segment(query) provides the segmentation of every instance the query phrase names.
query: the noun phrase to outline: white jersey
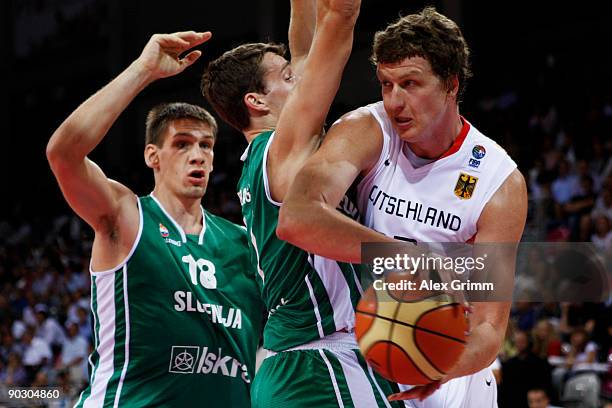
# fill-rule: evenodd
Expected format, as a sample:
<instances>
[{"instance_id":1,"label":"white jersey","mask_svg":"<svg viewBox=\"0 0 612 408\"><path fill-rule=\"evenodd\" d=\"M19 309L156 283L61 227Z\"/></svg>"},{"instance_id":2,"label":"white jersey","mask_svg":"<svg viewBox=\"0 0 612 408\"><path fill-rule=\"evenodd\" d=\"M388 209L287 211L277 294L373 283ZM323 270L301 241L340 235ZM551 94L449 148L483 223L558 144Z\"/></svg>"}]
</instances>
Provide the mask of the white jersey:
<instances>
[{"instance_id":1,"label":"white jersey","mask_svg":"<svg viewBox=\"0 0 612 408\"><path fill-rule=\"evenodd\" d=\"M365 107L377 120L382 130L383 146L378 162L358 185L358 205L365 225L391 237L399 239L430 243L469 242L477 233L477 223L484 206L516 167L515 163L501 147L463 119L464 126L450 149L439 159L416 169L407 156L407 146L396 133L381 101ZM497 393L495 380L489 367L472 375L451 380L424 401L412 400L406 402L406 407L431 408L446 408L497 407ZM399 386L404 390L411 386Z\"/></svg>"},{"instance_id":2,"label":"white jersey","mask_svg":"<svg viewBox=\"0 0 612 408\"><path fill-rule=\"evenodd\" d=\"M478 219L487 202L517 166L503 148L480 132L465 120L462 131L448 151L439 159L416 169L409 160L406 151L408 147L397 135L384 109L382 101L365 107L376 119L381 127L383 135L383 146L378 162L358 186L358 204L365 225L390 237L421 242L468 242L476 233Z\"/></svg>"}]
</instances>

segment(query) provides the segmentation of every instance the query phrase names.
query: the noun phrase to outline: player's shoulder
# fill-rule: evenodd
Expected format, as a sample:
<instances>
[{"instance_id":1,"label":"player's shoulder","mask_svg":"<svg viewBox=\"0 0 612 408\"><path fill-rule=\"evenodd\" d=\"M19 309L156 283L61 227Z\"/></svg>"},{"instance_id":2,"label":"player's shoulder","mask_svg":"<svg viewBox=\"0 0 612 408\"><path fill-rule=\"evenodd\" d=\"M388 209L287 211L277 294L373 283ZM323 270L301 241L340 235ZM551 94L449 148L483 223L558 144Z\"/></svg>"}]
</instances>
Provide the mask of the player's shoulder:
<instances>
[{"instance_id":1,"label":"player's shoulder","mask_svg":"<svg viewBox=\"0 0 612 408\"><path fill-rule=\"evenodd\" d=\"M275 130L268 130L260 133L251 141L247 147L242 155L241 159L245 165L250 165L253 161L257 162L261 159L261 155L262 155L271 138L274 134Z\"/></svg>"},{"instance_id":2,"label":"player's shoulder","mask_svg":"<svg viewBox=\"0 0 612 408\"><path fill-rule=\"evenodd\" d=\"M222 234L229 239L240 239L246 236L246 228L243 226L234 223L230 221L223 217L213 214L208 211L205 211L206 222L206 226L207 230L212 229L216 232Z\"/></svg>"},{"instance_id":3,"label":"player's shoulder","mask_svg":"<svg viewBox=\"0 0 612 408\"><path fill-rule=\"evenodd\" d=\"M490 210L496 210L502 214L507 214L522 206L526 206L527 194L528 196L526 182L524 177L518 168L514 168L505 179L501 185L487 203L487 208Z\"/></svg>"},{"instance_id":4,"label":"player's shoulder","mask_svg":"<svg viewBox=\"0 0 612 408\"><path fill-rule=\"evenodd\" d=\"M330 129L330 132L335 131L360 131L367 132L367 134L371 134L371 132L380 132L380 126L371 108L374 105L366 105L350 111L342 116L334 123Z\"/></svg>"}]
</instances>

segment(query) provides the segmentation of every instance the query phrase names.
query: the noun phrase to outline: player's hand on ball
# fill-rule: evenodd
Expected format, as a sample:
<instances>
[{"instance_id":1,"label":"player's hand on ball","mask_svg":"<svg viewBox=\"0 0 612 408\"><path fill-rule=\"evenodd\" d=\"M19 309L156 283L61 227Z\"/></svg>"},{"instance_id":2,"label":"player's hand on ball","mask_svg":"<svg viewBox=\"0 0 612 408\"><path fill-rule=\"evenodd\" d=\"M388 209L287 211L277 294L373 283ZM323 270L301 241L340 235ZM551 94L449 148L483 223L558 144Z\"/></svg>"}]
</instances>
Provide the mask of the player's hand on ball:
<instances>
[{"instance_id":1,"label":"player's hand on ball","mask_svg":"<svg viewBox=\"0 0 612 408\"><path fill-rule=\"evenodd\" d=\"M180 73L192 64L201 56L202 52L198 50L192 51L181 57L183 53L209 40L212 35L210 32L202 32L186 31L169 34L157 34L153 35L146 45L137 61L140 65L148 74L152 80L173 76Z\"/></svg>"},{"instance_id":2,"label":"player's hand on ball","mask_svg":"<svg viewBox=\"0 0 612 408\"><path fill-rule=\"evenodd\" d=\"M441 387L443 381L439 380L440 381L435 381L426 385L416 386L409 390L403 392L390 395L388 398L389 401L416 399L423 400L431 395Z\"/></svg>"}]
</instances>

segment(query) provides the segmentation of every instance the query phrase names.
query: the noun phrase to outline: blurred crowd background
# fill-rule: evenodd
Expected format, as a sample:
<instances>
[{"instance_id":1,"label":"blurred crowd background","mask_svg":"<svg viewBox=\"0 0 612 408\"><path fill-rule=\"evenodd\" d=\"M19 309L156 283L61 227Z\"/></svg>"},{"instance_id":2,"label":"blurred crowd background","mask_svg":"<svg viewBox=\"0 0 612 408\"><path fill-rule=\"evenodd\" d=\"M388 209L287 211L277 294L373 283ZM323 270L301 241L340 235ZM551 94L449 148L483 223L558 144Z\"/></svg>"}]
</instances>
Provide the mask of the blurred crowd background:
<instances>
[{"instance_id":1,"label":"blurred crowd background","mask_svg":"<svg viewBox=\"0 0 612 408\"><path fill-rule=\"evenodd\" d=\"M51 133L74 108L134 60L152 33L191 30L213 30L214 38L206 45L203 59L180 76L155 83L135 100L92 156L109 176L122 182L139 194L149 194L154 181L142 158L145 114L156 103L179 100L206 105L199 92L199 78L207 61L233 46L249 41L286 41L290 1L258 0L239 5L189 1L175 2L100 0L6 0L0 18L4 41L0 44L1 120L4 125L3 147L0 151L0 178L3 188L0 210L0 405L5 404L7 386L59 386L64 397L49 406L69 406L89 379L87 357L92 349L88 264L93 232L68 209L45 161L44 148ZM598 2L562 5L556 2L486 2L448 0L427 2L459 23L471 47L474 75L461 106L462 114L480 130L503 146L520 166L529 186L529 218L523 241L542 242L589 242L605 253L612 253L612 80L612 59L607 42L612 36L612 29ZM502 350L493 366L498 380L500 407L546 407L546 401L558 406L598 407L612 400L612 302L600 303L549 303L515 302ZM354 51L329 119L330 124L344 112L378 99L378 85L368 60L373 33L402 14L419 10L426 2L363 0ZM215 168L203 205L211 212L241 222L240 208L234 189L242 167L239 158L246 145L241 135L221 123L215 154Z\"/></svg>"}]
</instances>

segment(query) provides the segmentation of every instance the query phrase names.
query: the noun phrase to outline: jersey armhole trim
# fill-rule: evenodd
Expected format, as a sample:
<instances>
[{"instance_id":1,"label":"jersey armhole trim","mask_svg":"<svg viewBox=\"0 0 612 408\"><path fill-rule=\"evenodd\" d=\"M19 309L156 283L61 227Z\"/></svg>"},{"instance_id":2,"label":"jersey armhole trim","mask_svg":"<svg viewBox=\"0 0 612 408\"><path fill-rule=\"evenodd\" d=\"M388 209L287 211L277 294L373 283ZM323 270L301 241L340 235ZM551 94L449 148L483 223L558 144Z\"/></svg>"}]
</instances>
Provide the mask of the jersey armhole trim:
<instances>
[{"instance_id":1,"label":"jersey armhole trim","mask_svg":"<svg viewBox=\"0 0 612 408\"><path fill-rule=\"evenodd\" d=\"M107 270L95 272L92 268L91 261L90 259L89 270L90 274L94 276L101 276L113 273L124 267L131 258L137 247L140 241L143 229L143 212L141 203L140 198L136 196L137 200L137 204L139 213L139 227L137 235L135 240L128 254L124 260L115 267Z\"/></svg>"},{"instance_id":2,"label":"jersey armhole trim","mask_svg":"<svg viewBox=\"0 0 612 408\"><path fill-rule=\"evenodd\" d=\"M358 191L367 183L374 178L379 173L383 163L386 155L390 155L390 140L386 137L384 132L382 120L378 117L377 113L368 107L366 107L369 113L374 119L377 123L380 129L383 142L379 157L376 163L364 177L362 177L356 187Z\"/></svg>"},{"instance_id":3,"label":"jersey armhole trim","mask_svg":"<svg viewBox=\"0 0 612 408\"><path fill-rule=\"evenodd\" d=\"M272 199L270 192L269 182L268 178L267 169L267 161L269 148L275 136L275 130L270 137L267 143L263 154L262 165L262 173L264 188L267 200L274 205L280 208L282 204Z\"/></svg>"},{"instance_id":4,"label":"jersey armhole trim","mask_svg":"<svg viewBox=\"0 0 612 408\"><path fill-rule=\"evenodd\" d=\"M476 234L477 232L477 226L478 222L486 204L490 201L492 197L499 189L503 183L507 180L510 175L517 167L516 163L511 159L509 165L504 169L503 176L499 178L499 181L491 186L486 192L481 203L479 203L478 209L474 213L474 217L472 221L473 224L476 228ZM506 160L502 160L501 168Z\"/></svg>"}]
</instances>

